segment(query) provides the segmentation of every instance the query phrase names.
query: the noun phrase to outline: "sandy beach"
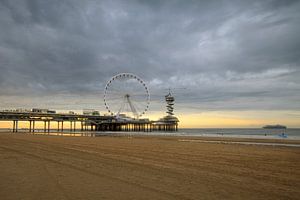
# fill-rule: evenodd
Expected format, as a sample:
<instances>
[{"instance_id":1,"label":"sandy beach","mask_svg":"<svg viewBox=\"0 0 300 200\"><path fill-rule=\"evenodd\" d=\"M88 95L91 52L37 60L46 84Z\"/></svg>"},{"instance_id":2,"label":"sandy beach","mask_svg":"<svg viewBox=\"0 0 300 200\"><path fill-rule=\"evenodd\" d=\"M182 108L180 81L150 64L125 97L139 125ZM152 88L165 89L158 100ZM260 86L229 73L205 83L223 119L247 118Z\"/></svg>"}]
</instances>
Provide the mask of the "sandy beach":
<instances>
[{"instance_id":1,"label":"sandy beach","mask_svg":"<svg viewBox=\"0 0 300 200\"><path fill-rule=\"evenodd\" d=\"M248 139L179 137L153 136L132 136L72 137L0 133L0 196L2 200L11 199L181 199L299 199L300 193L300 147L253 145L227 142L249 142ZM278 141L250 140L250 142L260 142L294 144L300 144L300 141ZM210 141L225 141L226 143Z\"/></svg>"}]
</instances>

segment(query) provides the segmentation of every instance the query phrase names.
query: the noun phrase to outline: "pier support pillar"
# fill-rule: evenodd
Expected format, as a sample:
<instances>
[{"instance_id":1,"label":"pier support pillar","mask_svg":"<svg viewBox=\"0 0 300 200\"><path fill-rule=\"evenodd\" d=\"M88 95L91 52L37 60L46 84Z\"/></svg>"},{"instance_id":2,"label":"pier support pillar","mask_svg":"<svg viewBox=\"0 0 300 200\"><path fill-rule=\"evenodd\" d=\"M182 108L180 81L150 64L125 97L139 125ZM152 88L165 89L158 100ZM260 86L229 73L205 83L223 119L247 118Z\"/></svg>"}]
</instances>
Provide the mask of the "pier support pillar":
<instances>
[{"instance_id":1,"label":"pier support pillar","mask_svg":"<svg viewBox=\"0 0 300 200\"><path fill-rule=\"evenodd\" d=\"M32 121L32 132L35 132L35 121Z\"/></svg>"},{"instance_id":2,"label":"pier support pillar","mask_svg":"<svg viewBox=\"0 0 300 200\"><path fill-rule=\"evenodd\" d=\"M33 131L32 130L32 122L33 121L29 120L29 132Z\"/></svg>"},{"instance_id":3,"label":"pier support pillar","mask_svg":"<svg viewBox=\"0 0 300 200\"><path fill-rule=\"evenodd\" d=\"M18 120L13 120L13 132L18 132Z\"/></svg>"},{"instance_id":4,"label":"pier support pillar","mask_svg":"<svg viewBox=\"0 0 300 200\"><path fill-rule=\"evenodd\" d=\"M44 121L44 134L46 131L46 125L47 121Z\"/></svg>"},{"instance_id":5,"label":"pier support pillar","mask_svg":"<svg viewBox=\"0 0 300 200\"><path fill-rule=\"evenodd\" d=\"M15 132L15 120L13 120L13 132Z\"/></svg>"}]
</instances>

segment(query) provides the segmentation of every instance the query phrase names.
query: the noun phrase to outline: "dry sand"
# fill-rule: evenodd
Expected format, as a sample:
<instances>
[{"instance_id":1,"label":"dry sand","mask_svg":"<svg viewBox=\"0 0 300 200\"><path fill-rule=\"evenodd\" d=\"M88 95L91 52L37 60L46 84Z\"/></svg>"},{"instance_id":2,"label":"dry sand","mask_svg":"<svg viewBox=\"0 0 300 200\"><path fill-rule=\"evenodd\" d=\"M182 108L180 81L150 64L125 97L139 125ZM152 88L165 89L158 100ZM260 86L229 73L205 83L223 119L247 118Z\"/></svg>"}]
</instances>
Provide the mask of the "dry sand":
<instances>
[{"instance_id":1,"label":"dry sand","mask_svg":"<svg viewBox=\"0 0 300 200\"><path fill-rule=\"evenodd\" d=\"M300 199L300 148L294 147L261 146L236 144L227 144L192 142L181 142L179 137L141 137L137 136L131 137L66 137L0 133L0 199L129 199L247 199ZM200 138L200 140L213 140L210 138Z\"/></svg>"}]
</instances>

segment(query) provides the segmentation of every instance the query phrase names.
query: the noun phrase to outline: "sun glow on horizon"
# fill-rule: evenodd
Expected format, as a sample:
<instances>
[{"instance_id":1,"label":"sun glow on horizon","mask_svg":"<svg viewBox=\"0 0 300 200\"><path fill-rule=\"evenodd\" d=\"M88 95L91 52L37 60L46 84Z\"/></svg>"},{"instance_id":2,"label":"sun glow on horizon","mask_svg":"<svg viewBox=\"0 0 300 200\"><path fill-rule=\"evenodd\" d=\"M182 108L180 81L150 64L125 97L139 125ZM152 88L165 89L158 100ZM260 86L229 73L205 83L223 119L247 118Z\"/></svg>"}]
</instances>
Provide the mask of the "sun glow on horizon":
<instances>
[{"instance_id":1,"label":"sun glow on horizon","mask_svg":"<svg viewBox=\"0 0 300 200\"><path fill-rule=\"evenodd\" d=\"M300 122L299 117L295 119L295 117L286 117L292 113L285 111L225 111L221 112L215 111L213 112L207 112L196 114L179 114L178 117L180 121L180 127L183 128L260 128L267 124L281 124L285 125L290 128L295 128L300 127ZM300 117L300 112L296 114Z\"/></svg>"}]
</instances>

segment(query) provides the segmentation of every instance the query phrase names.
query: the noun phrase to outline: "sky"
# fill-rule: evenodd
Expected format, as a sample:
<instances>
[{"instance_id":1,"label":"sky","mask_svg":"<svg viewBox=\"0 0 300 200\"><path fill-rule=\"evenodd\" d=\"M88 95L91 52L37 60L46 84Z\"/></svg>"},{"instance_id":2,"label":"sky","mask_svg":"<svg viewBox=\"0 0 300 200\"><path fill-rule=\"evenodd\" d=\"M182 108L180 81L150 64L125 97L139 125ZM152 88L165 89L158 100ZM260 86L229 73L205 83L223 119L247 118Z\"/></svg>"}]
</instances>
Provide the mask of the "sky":
<instances>
[{"instance_id":1,"label":"sky","mask_svg":"<svg viewBox=\"0 0 300 200\"><path fill-rule=\"evenodd\" d=\"M245 1L225 1L177 0L164 1L152 0L117 0L113 1L97 0L54 0L50 1L24 0L0 0L0 109L31 108L35 107L59 110L70 110L95 109L104 114L106 110L103 101L104 88L110 78L119 73L134 73L143 79L150 91L151 99L149 111L145 116L154 119L165 115L165 106L164 97L170 87L175 99L174 113L179 117L181 127L260 127L266 124L284 124L290 127L300 127L300 1L285 0Z\"/></svg>"}]
</instances>

